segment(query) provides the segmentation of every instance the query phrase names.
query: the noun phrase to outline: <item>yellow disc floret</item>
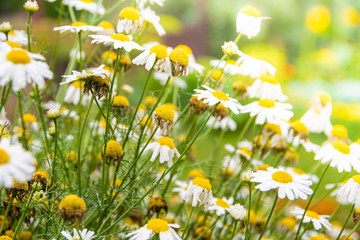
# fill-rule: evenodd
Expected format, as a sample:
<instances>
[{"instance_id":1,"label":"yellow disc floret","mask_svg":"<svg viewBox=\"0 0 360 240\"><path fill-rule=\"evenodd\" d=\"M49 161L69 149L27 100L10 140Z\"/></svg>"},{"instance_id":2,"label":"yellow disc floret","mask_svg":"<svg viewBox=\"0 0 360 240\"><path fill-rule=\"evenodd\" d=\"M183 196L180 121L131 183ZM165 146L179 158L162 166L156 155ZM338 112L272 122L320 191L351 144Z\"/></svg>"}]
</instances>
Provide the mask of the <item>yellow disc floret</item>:
<instances>
[{"instance_id":1,"label":"yellow disc floret","mask_svg":"<svg viewBox=\"0 0 360 240\"><path fill-rule=\"evenodd\" d=\"M33 114L29 113L27 113L23 115L23 119L25 123L32 123L36 122L36 118Z\"/></svg>"},{"instance_id":2,"label":"yellow disc floret","mask_svg":"<svg viewBox=\"0 0 360 240\"><path fill-rule=\"evenodd\" d=\"M153 219L150 219L147 224L146 226L147 228L148 229L156 233L166 232L170 229L169 228L167 221L157 218Z\"/></svg>"},{"instance_id":3,"label":"yellow disc floret","mask_svg":"<svg viewBox=\"0 0 360 240\"><path fill-rule=\"evenodd\" d=\"M317 93L316 92L315 97L318 97L319 98L322 105L323 106L324 106L328 103L332 103L332 97L327 93L322 91Z\"/></svg>"},{"instance_id":4,"label":"yellow disc floret","mask_svg":"<svg viewBox=\"0 0 360 240\"><path fill-rule=\"evenodd\" d=\"M343 139L348 137L348 133L346 127L342 125L336 124L337 125L333 125L333 128L331 132L332 135L338 138L343 138Z\"/></svg>"},{"instance_id":5,"label":"yellow disc floret","mask_svg":"<svg viewBox=\"0 0 360 240\"><path fill-rule=\"evenodd\" d=\"M193 184L203 188L209 191L211 190L211 185L209 180L204 178L198 177L196 177L192 182Z\"/></svg>"},{"instance_id":6,"label":"yellow disc floret","mask_svg":"<svg viewBox=\"0 0 360 240\"><path fill-rule=\"evenodd\" d=\"M310 9L306 16L306 24L311 31L318 33L325 31L328 27L330 23L331 14L328 8L324 6L317 6Z\"/></svg>"},{"instance_id":7,"label":"yellow disc floret","mask_svg":"<svg viewBox=\"0 0 360 240\"><path fill-rule=\"evenodd\" d=\"M139 20L140 16L140 15L137 9L133 7L126 7L122 9L119 14L119 18L124 19L124 18L127 19L134 21L135 21Z\"/></svg>"},{"instance_id":8,"label":"yellow disc floret","mask_svg":"<svg viewBox=\"0 0 360 240\"><path fill-rule=\"evenodd\" d=\"M81 198L76 195L67 195L60 203L60 211L64 212L62 213L69 217L72 216L79 216L83 215L86 211L87 210L85 201Z\"/></svg>"},{"instance_id":9,"label":"yellow disc floret","mask_svg":"<svg viewBox=\"0 0 360 240\"><path fill-rule=\"evenodd\" d=\"M273 76L269 74L264 74L266 75L262 75L260 78L261 81L276 85L277 84L279 83L276 77L277 76Z\"/></svg>"},{"instance_id":10,"label":"yellow disc floret","mask_svg":"<svg viewBox=\"0 0 360 240\"><path fill-rule=\"evenodd\" d=\"M272 123L267 123L265 126L265 128L271 130L271 131L276 133L280 135L282 135L282 132L280 126L276 124Z\"/></svg>"},{"instance_id":11,"label":"yellow disc floret","mask_svg":"<svg viewBox=\"0 0 360 240\"><path fill-rule=\"evenodd\" d=\"M228 96L224 93L220 91L214 91L212 92L211 92L213 96L217 98L219 100L224 101L228 101L230 100Z\"/></svg>"},{"instance_id":12,"label":"yellow disc floret","mask_svg":"<svg viewBox=\"0 0 360 240\"><path fill-rule=\"evenodd\" d=\"M260 17L260 12L257 8L250 5L245 5L245 6L241 8L240 12L241 12L247 15L255 17Z\"/></svg>"},{"instance_id":13,"label":"yellow disc floret","mask_svg":"<svg viewBox=\"0 0 360 240\"><path fill-rule=\"evenodd\" d=\"M162 106L156 108L155 111L156 115L161 118L167 121L172 122L173 122L174 118L174 112L172 108L166 105L162 105Z\"/></svg>"},{"instance_id":14,"label":"yellow disc floret","mask_svg":"<svg viewBox=\"0 0 360 240\"><path fill-rule=\"evenodd\" d=\"M201 178L205 178L205 176L202 170L200 169L192 169L188 174L189 177L191 178L195 178L199 177Z\"/></svg>"},{"instance_id":15,"label":"yellow disc floret","mask_svg":"<svg viewBox=\"0 0 360 240\"><path fill-rule=\"evenodd\" d=\"M105 29L109 29L114 30L114 27L111 22L107 21L102 21L102 22L98 24L98 26L103 27Z\"/></svg>"},{"instance_id":16,"label":"yellow disc floret","mask_svg":"<svg viewBox=\"0 0 360 240\"><path fill-rule=\"evenodd\" d=\"M167 46L161 44L157 44L159 45L156 45L150 48L150 52L155 54L157 58L161 59L165 59L168 55L167 50Z\"/></svg>"},{"instance_id":17,"label":"yellow disc floret","mask_svg":"<svg viewBox=\"0 0 360 240\"><path fill-rule=\"evenodd\" d=\"M5 149L0 148L0 165L7 164L9 162L10 158L9 154L4 150Z\"/></svg>"},{"instance_id":18,"label":"yellow disc floret","mask_svg":"<svg viewBox=\"0 0 360 240\"><path fill-rule=\"evenodd\" d=\"M12 240L12 238L8 236L4 235L2 236L0 236L0 240Z\"/></svg>"},{"instance_id":19,"label":"yellow disc floret","mask_svg":"<svg viewBox=\"0 0 360 240\"><path fill-rule=\"evenodd\" d=\"M226 202L223 200L219 198L218 200L217 198L216 205L221 207L223 208L227 208L226 209L230 208L230 205Z\"/></svg>"},{"instance_id":20,"label":"yellow disc floret","mask_svg":"<svg viewBox=\"0 0 360 240\"><path fill-rule=\"evenodd\" d=\"M80 0L81 2L88 3L93 3L93 0Z\"/></svg>"},{"instance_id":21,"label":"yellow disc floret","mask_svg":"<svg viewBox=\"0 0 360 240\"><path fill-rule=\"evenodd\" d=\"M285 217L281 219L280 218L280 223L285 226L289 229L293 229L295 227L296 221L294 218L289 217Z\"/></svg>"},{"instance_id":22,"label":"yellow disc floret","mask_svg":"<svg viewBox=\"0 0 360 240\"><path fill-rule=\"evenodd\" d=\"M306 126L301 121L297 120L294 121L290 123L290 127L296 131L298 133L302 133L308 135L309 132Z\"/></svg>"},{"instance_id":23,"label":"yellow disc floret","mask_svg":"<svg viewBox=\"0 0 360 240\"><path fill-rule=\"evenodd\" d=\"M174 141L173 138L166 137L162 137L158 139L157 142L162 146L167 146L171 149L174 149L175 147Z\"/></svg>"},{"instance_id":24,"label":"yellow disc floret","mask_svg":"<svg viewBox=\"0 0 360 240\"><path fill-rule=\"evenodd\" d=\"M10 61L15 64L27 64L31 62L31 59L26 50L20 49L13 49L7 54L6 58L9 62Z\"/></svg>"},{"instance_id":25,"label":"yellow disc floret","mask_svg":"<svg viewBox=\"0 0 360 240\"><path fill-rule=\"evenodd\" d=\"M218 69L215 69L211 74L211 78L217 81L221 79L221 77L222 79L224 75L222 70Z\"/></svg>"},{"instance_id":26,"label":"yellow disc floret","mask_svg":"<svg viewBox=\"0 0 360 240\"><path fill-rule=\"evenodd\" d=\"M310 218L316 219L318 220L321 218L319 216L316 212L309 210L307 212L306 210L306 215Z\"/></svg>"},{"instance_id":27,"label":"yellow disc floret","mask_svg":"<svg viewBox=\"0 0 360 240\"><path fill-rule=\"evenodd\" d=\"M129 106L129 102L127 98L124 96L115 96L113 102L113 106L118 107L123 106L127 107Z\"/></svg>"},{"instance_id":28,"label":"yellow disc floret","mask_svg":"<svg viewBox=\"0 0 360 240\"><path fill-rule=\"evenodd\" d=\"M87 24L83 22L74 22L76 23L72 23L71 26L75 27L86 26Z\"/></svg>"},{"instance_id":29,"label":"yellow disc floret","mask_svg":"<svg viewBox=\"0 0 360 240\"><path fill-rule=\"evenodd\" d=\"M106 146L106 155L107 159L108 157L114 160L119 160L123 155L123 149L121 145L121 144L114 140L109 140ZM102 150L104 153L104 146Z\"/></svg>"},{"instance_id":30,"label":"yellow disc floret","mask_svg":"<svg viewBox=\"0 0 360 240\"><path fill-rule=\"evenodd\" d=\"M189 58L185 50L181 49L175 49L170 52L169 57L172 62L178 63L182 65L187 66L189 62Z\"/></svg>"},{"instance_id":31,"label":"yellow disc floret","mask_svg":"<svg viewBox=\"0 0 360 240\"><path fill-rule=\"evenodd\" d=\"M292 176L288 173L283 171L277 171L272 174L272 179L277 182L286 184L287 183L291 183L293 180Z\"/></svg>"},{"instance_id":32,"label":"yellow disc floret","mask_svg":"<svg viewBox=\"0 0 360 240\"><path fill-rule=\"evenodd\" d=\"M180 49L184 50L187 54L187 55L191 55L192 53L192 52L191 48L186 45L179 45L175 47L174 50L176 49Z\"/></svg>"},{"instance_id":33,"label":"yellow disc floret","mask_svg":"<svg viewBox=\"0 0 360 240\"><path fill-rule=\"evenodd\" d=\"M340 140L335 140L337 141L332 142L332 144L334 148L335 149L344 154L350 154L350 149L349 145L345 142Z\"/></svg>"},{"instance_id":34,"label":"yellow disc floret","mask_svg":"<svg viewBox=\"0 0 360 240\"><path fill-rule=\"evenodd\" d=\"M7 44L13 48L21 48L21 45L19 43L11 41L6 41Z\"/></svg>"},{"instance_id":35,"label":"yellow disc floret","mask_svg":"<svg viewBox=\"0 0 360 240\"><path fill-rule=\"evenodd\" d=\"M267 108L271 108L275 107L275 102L273 100L269 99L260 99L258 103L259 106Z\"/></svg>"},{"instance_id":36,"label":"yellow disc floret","mask_svg":"<svg viewBox=\"0 0 360 240\"><path fill-rule=\"evenodd\" d=\"M112 39L121 41L123 42L130 41L130 38L124 34L118 33L113 33L111 36Z\"/></svg>"}]
</instances>

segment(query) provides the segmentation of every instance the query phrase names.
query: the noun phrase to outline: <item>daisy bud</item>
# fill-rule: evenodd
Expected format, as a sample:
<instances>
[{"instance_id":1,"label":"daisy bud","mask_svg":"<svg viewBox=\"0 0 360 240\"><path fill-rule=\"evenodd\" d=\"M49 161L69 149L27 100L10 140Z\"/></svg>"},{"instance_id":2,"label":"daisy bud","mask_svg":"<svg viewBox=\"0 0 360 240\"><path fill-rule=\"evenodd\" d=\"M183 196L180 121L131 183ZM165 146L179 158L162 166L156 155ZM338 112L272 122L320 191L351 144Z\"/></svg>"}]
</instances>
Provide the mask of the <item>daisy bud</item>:
<instances>
[{"instance_id":1,"label":"daisy bud","mask_svg":"<svg viewBox=\"0 0 360 240\"><path fill-rule=\"evenodd\" d=\"M251 176L253 173L253 171L249 170L247 172L246 170L243 174L242 172L241 179L242 181L247 183L251 183L250 182L252 178Z\"/></svg>"},{"instance_id":2,"label":"daisy bud","mask_svg":"<svg viewBox=\"0 0 360 240\"><path fill-rule=\"evenodd\" d=\"M0 25L0 31L6 34L8 34L12 29L12 27L10 23L6 21L4 23L3 21Z\"/></svg>"},{"instance_id":3,"label":"daisy bud","mask_svg":"<svg viewBox=\"0 0 360 240\"><path fill-rule=\"evenodd\" d=\"M53 120L54 120L60 117L61 116L61 112L60 109L56 108L51 108L47 113L47 117Z\"/></svg>"},{"instance_id":4,"label":"daisy bud","mask_svg":"<svg viewBox=\"0 0 360 240\"><path fill-rule=\"evenodd\" d=\"M190 108L189 113L191 116L194 112L196 114L201 115L208 110L209 107L208 103L204 103L203 100L199 100L196 95L194 95L190 98L189 102Z\"/></svg>"},{"instance_id":5,"label":"daisy bud","mask_svg":"<svg viewBox=\"0 0 360 240\"><path fill-rule=\"evenodd\" d=\"M39 8L38 4L37 4L36 0L28 0L28 2L27 0L23 6L27 12L28 11L31 14L38 10Z\"/></svg>"},{"instance_id":6,"label":"daisy bud","mask_svg":"<svg viewBox=\"0 0 360 240\"><path fill-rule=\"evenodd\" d=\"M56 131L56 130L54 126L52 128L51 126L48 130L48 134L53 137L54 135L55 137Z\"/></svg>"},{"instance_id":7,"label":"daisy bud","mask_svg":"<svg viewBox=\"0 0 360 240\"><path fill-rule=\"evenodd\" d=\"M62 217L66 220L70 220L74 218L75 217L77 217L81 219L83 218L87 210L85 201L81 198L76 195L67 195L60 203L60 213Z\"/></svg>"},{"instance_id":8,"label":"daisy bud","mask_svg":"<svg viewBox=\"0 0 360 240\"><path fill-rule=\"evenodd\" d=\"M236 220L240 221L244 219L246 217L247 213L246 209L240 204L238 202L237 204L230 206L230 210L229 212L231 216L232 217Z\"/></svg>"},{"instance_id":9,"label":"daisy bud","mask_svg":"<svg viewBox=\"0 0 360 240\"><path fill-rule=\"evenodd\" d=\"M237 53L239 49L237 45L232 41L228 42L226 42L221 46L222 50L224 53L225 54L230 56L233 55L237 54Z\"/></svg>"},{"instance_id":10,"label":"daisy bud","mask_svg":"<svg viewBox=\"0 0 360 240\"><path fill-rule=\"evenodd\" d=\"M106 163L109 164L111 160L112 161L120 161L123 155L123 149L121 145L121 144L114 140L111 140L107 143L106 148ZM103 146L102 150L102 154L104 154L104 150L105 148Z\"/></svg>"}]
</instances>

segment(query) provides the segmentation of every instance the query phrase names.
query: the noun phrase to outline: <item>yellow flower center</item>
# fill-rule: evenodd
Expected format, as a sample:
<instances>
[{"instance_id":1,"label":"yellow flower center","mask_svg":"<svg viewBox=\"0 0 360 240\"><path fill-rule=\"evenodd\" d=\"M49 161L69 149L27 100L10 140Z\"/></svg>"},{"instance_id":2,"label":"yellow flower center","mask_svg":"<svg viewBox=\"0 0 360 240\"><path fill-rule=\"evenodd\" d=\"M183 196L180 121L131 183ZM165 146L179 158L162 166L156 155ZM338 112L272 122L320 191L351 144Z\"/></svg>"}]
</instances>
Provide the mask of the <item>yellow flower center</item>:
<instances>
[{"instance_id":1,"label":"yellow flower center","mask_svg":"<svg viewBox=\"0 0 360 240\"><path fill-rule=\"evenodd\" d=\"M195 178L199 177L201 178L205 178L205 176L203 172L201 171L203 170L198 169L194 169L190 171L188 175L190 178Z\"/></svg>"},{"instance_id":2,"label":"yellow flower center","mask_svg":"<svg viewBox=\"0 0 360 240\"><path fill-rule=\"evenodd\" d=\"M344 154L350 154L350 148L348 144L343 141L339 140L337 140L332 143L332 144L335 149Z\"/></svg>"},{"instance_id":3,"label":"yellow flower center","mask_svg":"<svg viewBox=\"0 0 360 240\"><path fill-rule=\"evenodd\" d=\"M258 103L259 106L267 108L271 108L275 107L275 102L273 100L269 99L260 99Z\"/></svg>"},{"instance_id":4,"label":"yellow flower center","mask_svg":"<svg viewBox=\"0 0 360 240\"><path fill-rule=\"evenodd\" d=\"M319 97L320 100L322 105L325 106L328 102L330 103L332 102L332 98L328 93L324 92L319 92L314 96Z\"/></svg>"},{"instance_id":5,"label":"yellow flower center","mask_svg":"<svg viewBox=\"0 0 360 240\"><path fill-rule=\"evenodd\" d=\"M293 128L297 133L302 133L308 135L309 132L306 126L300 121L298 120L293 121L290 125L292 129Z\"/></svg>"},{"instance_id":6,"label":"yellow flower center","mask_svg":"<svg viewBox=\"0 0 360 240\"><path fill-rule=\"evenodd\" d=\"M118 142L114 140L109 140L106 146L106 155L110 157L116 158L120 158L123 154L123 150L122 145ZM104 146L103 149L104 151Z\"/></svg>"},{"instance_id":7,"label":"yellow flower center","mask_svg":"<svg viewBox=\"0 0 360 240\"><path fill-rule=\"evenodd\" d=\"M222 78L223 76L223 71L219 69L215 69L211 74L211 78L215 80L218 80Z\"/></svg>"},{"instance_id":8,"label":"yellow flower center","mask_svg":"<svg viewBox=\"0 0 360 240\"><path fill-rule=\"evenodd\" d=\"M113 30L114 28L111 22L107 21L102 21L102 22L98 24L98 26L103 27L105 29L109 29Z\"/></svg>"},{"instance_id":9,"label":"yellow flower center","mask_svg":"<svg viewBox=\"0 0 360 240\"><path fill-rule=\"evenodd\" d=\"M277 84L279 83L276 77L269 74L264 74L266 75L262 75L260 78L261 81L276 85Z\"/></svg>"},{"instance_id":10,"label":"yellow flower center","mask_svg":"<svg viewBox=\"0 0 360 240\"><path fill-rule=\"evenodd\" d=\"M358 12L354 7L350 6L348 6L342 13L342 17L345 23L350 26L354 26L359 24L360 20L360 16Z\"/></svg>"},{"instance_id":11,"label":"yellow flower center","mask_svg":"<svg viewBox=\"0 0 360 240\"><path fill-rule=\"evenodd\" d=\"M150 219L147 224L147 229L148 229L156 233L165 232L166 232L170 229L169 228L167 221L157 218L153 219Z\"/></svg>"},{"instance_id":12,"label":"yellow flower center","mask_svg":"<svg viewBox=\"0 0 360 240\"><path fill-rule=\"evenodd\" d=\"M359 184L360 184L360 174L356 175L355 175L352 177L353 181Z\"/></svg>"},{"instance_id":13,"label":"yellow flower center","mask_svg":"<svg viewBox=\"0 0 360 240\"><path fill-rule=\"evenodd\" d=\"M280 135L282 134L282 132L280 126L276 124L273 123L269 123L265 125L265 128L270 130Z\"/></svg>"},{"instance_id":14,"label":"yellow flower center","mask_svg":"<svg viewBox=\"0 0 360 240\"><path fill-rule=\"evenodd\" d=\"M129 19L130 20L135 21L139 20L140 16L139 12L135 9L137 8L131 7L126 7L124 8L120 11L119 16L121 18Z\"/></svg>"},{"instance_id":15,"label":"yellow flower center","mask_svg":"<svg viewBox=\"0 0 360 240\"><path fill-rule=\"evenodd\" d=\"M187 54L188 55L192 54L192 52L191 48L186 45L179 45L175 47L174 50L176 49L180 49L184 50Z\"/></svg>"},{"instance_id":16,"label":"yellow flower center","mask_svg":"<svg viewBox=\"0 0 360 240\"><path fill-rule=\"evenodd\" d=\"M203 188L209 191L212 189L210 188L212 188L209 180L204 178L198 177L197 177L193 180L193 184Z\"/></svg>"},{"instance_id":17,"label":"yellow flower center","mask_svg":"<svg viewBox=\"0 0 360 240\"><path fill-rule=\"evenodd\" d=\"M111 36L112 39L121 41L125 42L126 41L130 41L130 38L127 36L123 34L119 33L113 33Z\"/></svg>"},{"instance_id":18,"label":"yellow flower center","mask_svg":"<svg viewBox=\"0 0 360 240\"><path fill-rule=\"evenodd\" d=\"M187 66L189 62L189 58L185 50L181 49L175 49L171 51L169 55L170 60L176 63L178 63L182 65Z\"/></svg>"},{"instance_id":19,"label":"yellow flower center","mask_svg":"<svg viewBox=\"0 0 360 240\"><path fill-rule=\"evenodd\" d=\"M315 6L307 13L306 18L306 24L311 31L318 33L325 31L328 27L330 23L331 15L331 14L328 8L324 6Z\"/></svg>"},{"instance_id":20,"label":"yellow flower center","mask_svg":"<svg viewBox=\"0 0 360 240\"><path fill-rule=\"evenodd\" d=\"M7 55L6 57L7 59L15 64L26 64L30 63L31 59L28 54L26 50L20 49L12 49Z\"/></svg>"},{"instance_id":21,"label":"yellow flower center","mask_svg":"<svg viewBox=\"0 0 360 240\"><path fill-rule=\"evenodd\" d=\"M9 155L4 149L0 148L0 165L2 165L8 163L10 159L10 156Z\"/></svg>"},{"instance_id":22,"label":"yellow flower center","mask_svg":"<svg viewBox=\"0 0 360 240\"><path fill-rule=\"evenodd\" d=\"M223 208L227 208L226 209L230 208L230 205L226 202L223 200L219 198L218 200L217 198L216 205L217 205Z\"/></svg>"},{"instance_id":23,"label":"yellow flower center","mask_svg":"<svg viewBox=\"0 0 360 240\"><path fill-rule=\"evenodd\" d=\"M218 99L219 100L225 101L229 101L230 100L228 96L224 93L220 91L214 91L213 90L212 95Z\"/></svg>"},{"instance_id":24,"label":"yellow flower center","mask_svg":"<svg viewBox=\"0 0 360 240\"><path fill-rule=\"evenodd\" d=\"M321 218L319 216L316 212L309 210L305 212L307 213L306 214L309 218L313 218L318 220Z\"/></svg>"},{"instance_id":25,"label":"yellow flower center","mask_svg":"<svg viewBox=\"0 0 360 240\"><path fill-rule=\"evenodd\" d=\"M318 235L312 236L308 239L311 240L330 240L330 237L329 239L326 235L320 234L316 234ZM350 240L350 238L348 239Z\"/></svg>"},{"instance_id":26,"label":"yellow flower center","mask_svg":"<svg viewBox=\"0 0 360 240\"><path fill-rule=\"evenodd\" d=\"M306 174L306 172L299 168L293 168L293 171L298 174L301 175Z\"/></svg>"},{"instance_id":27,"label":"yellow flower center","mask_svg":"<svg viewBox=\"0 0 360 240\"><path fill-rule=\"evenodd\" d=\"M244 147L242 148L237 149L247 156L251 157L252 153L252 151L247 148Z\"/></svg>"},{"instance_id":28,"label":"yellow flower center","mask_svg":"<svg viewBox=\"0 0 360 240\"><path fill-rule=\"evenodd\" d=\"M23 118L24 122L29 123L31 123L36 122L36 118L33 114L27 113L23 115Z\"/></svg>"},{"instance_id":29,"label":"yellow flower center","mask_svg":"<svg viewBox=\"0 0 360 240\"><path fill-rule=\"evenodd\" d=\"M115 96L113 102L113 106L119 107L122 106L127 106L125 107L129 106L129 102L127 98L124 96Z\"/></svg>"},{"instance_id":30,"label":"yellow flower center","mask_svg":"<svg viewBox=\"0 0 360 240\"><path fill-rule=\"evenodd\" d=\"M77 81L73 81L75 82L72 82L72 86L75 88L81 88L79 87L83 88L84 84L84 82Z\"/></svg>"},{"instance_id":31,"label":"yellow flower center","mask_svg":"<svg viewBox=\"0 0 360 240\"><path fill-rule=\"evenodd\" d=\"M228 59L226 63L228 64L235 65L235 66L238 65L235 60L230 59L229 61Z\"/></svg>"},{"instance_id":32,"label":"yellow flower center","mask_svg":"<svg viewBox=\"0 0 360 240\"><path fill-rule=\"evenodd\" d=\"M68 213L67 214L74 216L83 214L86 210L86 204L84 200L76 195L67 195L60 203L60 210L64 210Z\"/></svg>"},{"instance_id":33,"label":"yellow flower center","mask_svg":"<svg viewBox=\"0 0 360 240\"><path fill-rule=\"evenodd\" d=\"M19 43L11 41L7 41L5 42L13 48L21 48L21 45Z\"/></svg>"},{"instance_id":34,"label":"yellow flower center","mask_svg":"<svg viewBox=\"0 0 360 240\"><path fill-rule=\"evenodd\" d=\"M289 173L281 171L277 171L272 174L272 179L277 182L286 184L287 183L291 183L293 180L292 176Z\"/></svg>"},{"instance_id":35,"label":"yellow flower center","mask_svg":"<svg viewBox=\"0 0 360 240\"><path fill-rule=\"evenodd\" d=\"M260 170L261 171L267 171L267 168L271 166L267 164L263 164L263 165L258 166L256 170L256 171Z\"/></svg>"},{"instance_id":36,"label":"yellow flower center","mask_svg":"<svg viewBox=\"0 0 360 240\"><path fill-rule=\"evenodd\" d=\"M161 59L165 59L168 55L167 50L167 46L161 44L157 44L159 45L156 45L150 48L150 52L153 53L155 53L157 58Z\"/></svg>"},{"instance_id":37,"label":"yellow flower center","mask_svg":"<svg viewBox=\"0 0 360 240\"><path fill-rule=\"evenodd\" d=\"M285 217L281 219L280 218L280 223L285 226L289 229L293 229L296 223L296 220L293 218L289 217Z\"/></svg>"},{"instance_id":38,"label":"yellow flower center","mask_svg":"<svg viewBox=\"0 0 360 240\"><path fill-rule=\"evenodd\" d=\"M93 3L93 0L80 0L81 2L88 3Z\"/></svg>"},{"instance_id":39,"label":"yellow flower center","mask_svg":"<svg viewBox=\"0 0 360 240\"><path fill-rule=\"evenodd\" d=\"M257 8L250 5L245 5L247 6L242 7L240 11L241 12L247 15L255 17L260 17L260 12Z\"/></svg>"},{"instance_id":40,"label":"yellow flower center","mask_svg":"<svg viewBox=\"0 0 360 240\"><path fill-rule=\"evenodd\" d=\"M11 30L8 34L10 36L16 36L18 35L14 32L16 31Z\"/></svg>"},{"instance_id":41,"label":"yellow flower center","mask_svg":"<svg viewBox=\"0 0 360 240\"><path fill-rule=\"evenodd\" d=\"M174 118L174 112L170 107L166 105L161 105L163 106L158 107L155 109L156 115L157 115L161 118L167 121L172 122L173 122Z\"/></svg>"},{"instance_id":42,"label":"yellow flower center","mask_svg":"<svg viewBox=\"0 0 360 240\"><path fill-rule=\"evenodd\" d=\"M75 27L86 26L87 24L83 22L74 22L76 23L72 23L71 26Z\"/></svg>"},{"instance_id":43,"label":"yellow flower center","mask_svg":"<svg viewBox=\"0 0 360 240\"><path fill-rule=\"evenodd\" d=\"M332 135L338 138L346 138L348 137L348 133L346 127L342 126L344 125L338 125L338 124L333 126L333 130L331 132Z\"/></svg>"},{"instance_id":44,"label":"yellow flower center","mask_svg":"<svg viewBox=\"0 0 360 240\"><path fill-rule=\"evenodd\" d=\"M175 147L174 141L173 138L166 137L162 137L158 139L157 142L162 146L167 146L171 149L174 149Z\"/></svg>"}]
</instances>

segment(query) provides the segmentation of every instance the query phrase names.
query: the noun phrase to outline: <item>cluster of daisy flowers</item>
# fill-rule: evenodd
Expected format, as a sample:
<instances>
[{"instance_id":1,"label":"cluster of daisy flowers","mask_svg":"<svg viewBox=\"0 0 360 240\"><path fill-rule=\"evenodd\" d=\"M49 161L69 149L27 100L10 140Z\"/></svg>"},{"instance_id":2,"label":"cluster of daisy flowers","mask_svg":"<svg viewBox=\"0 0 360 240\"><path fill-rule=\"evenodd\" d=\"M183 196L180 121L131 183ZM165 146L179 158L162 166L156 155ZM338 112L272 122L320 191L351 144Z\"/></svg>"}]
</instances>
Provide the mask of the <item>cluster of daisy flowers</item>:
<instances>
[{"instance_id":1,"label":"cluster of daisy flowers","mask_svg":"<svg viewBox=\"0 0 360 240\"><path fill-rule=\"evenodd\" d=\"M247 54L240 50L238 43L242 37L253 38L259 34L264 18L256 7L248 5L241 8L237 15L236 26L237 37L232 41L225 41L221 47L223 57L209 61L210 70L198 63L190 47L183 44L172 47L156 41L144 42L143 37L151 24L159 37L164 36L166 32L153 8L163 6L166 0L137 0L124 6L120 0L112 6L103 6L102 1L84 0L49 1L58 12L60 18L70 15L52 29L58 33L56 41L60 41L66 33L74 40L68 67L60 76L60 83L43 55L32 51L32 46L39 45L31 32L32 15L40 8L35 0L29 0L23 5L28 14L26 30L14 30L8 21L0 24L0 84L1 88L0 123L0 239L58 239L79 240L101 239L162 240L191 239L311 239L358 239L357 229L360 224L360 174L342 177L340 173L360 172L360 140L351 141L345 126L331 123L332 99L327 92L318 92L312 98L309 109L298 119L294 117L289 97L285 95L277 75L277 69L265 57L255 53ZM297 167L300 153L315 159L309 173ZM324 188L321 184L331 168L335 169L333 178L335 183ZM145 69L145 73L135 85L131 68ZM323 206L328 194L336 199L335 207L328 211ZM105 20L115 10L120 10L115 23ZM327 139L322 143L313 143L313 134ZM189 79L195 79L197 88L190 89ZM230 132L236 133L234 141L227 137ZM17 99L16 105L10 100L11 96ZM14 109L14 116L9 116L10 109ZM161 86L150 91L152 85ZM321 192L326 192L326 197L319 196ZM60 50L58 43L53 52Z\"/></svg>"}]
</instances>

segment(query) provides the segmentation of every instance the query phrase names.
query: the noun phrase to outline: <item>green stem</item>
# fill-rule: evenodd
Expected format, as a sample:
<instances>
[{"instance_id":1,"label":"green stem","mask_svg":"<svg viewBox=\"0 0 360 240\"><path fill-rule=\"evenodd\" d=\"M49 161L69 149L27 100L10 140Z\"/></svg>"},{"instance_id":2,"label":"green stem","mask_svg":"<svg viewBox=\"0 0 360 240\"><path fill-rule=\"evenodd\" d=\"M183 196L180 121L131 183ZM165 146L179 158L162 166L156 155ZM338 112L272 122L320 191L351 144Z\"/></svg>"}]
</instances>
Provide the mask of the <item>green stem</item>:
<instances>
[{"instance_id":1,"label":"green stem","mask_svg":"<svg viewBox=\"0 0 360 240\"><path fill-rule=\"evenodd\" d=\"M47 148L49 148L50 145L49 144L47 136L46 127L44 116L43 109L41 103L40 94L38 86L35 83L35 90L34 88L35 94L36 103L39 113L40 123L41 123L43 131L45 143Z\"/></svg>"},{"instance_id":2,"label":"green stem","mask_svg":"<svg viewBox=\"0 0 360 240\"><path fill-rule=\"evenodd\" d=\"M12 194L8 205L6 209L4 214L2 223L0 227L0 232L1 234L5 223L10 209L13 202L13 200L15 196L15 194Z\"/></svg>"},{"instance_id":3,"label":"green stem","mask_svg":"<svg viewBox=\"0 0 360 240\"><path fill-rule=\"evenodd\" d=\"M30 40L31 36L30 38L31 34L31 15L33 14L28 11L28 15L27 24L26 23L27 27L27 37L28 47L28 51L31 52L31 42Z\"/></svg>"},{"instance_id":4,"label":"green stem","mask_svg":"<svg viewBox=\"0 0 360 240\"><path fill-rule=\"evenodd\" d=\"M353 204L350 210L346 220L343 225L343 226L336 239L337 240L339 240L343 232L344 231L347 224L350 218L355 207L355 204Z\"/></svg>"},{"instance_id":5,"label":"green stem","mask_svg":"<svg viewBox=\"0 0 360 240\"><path fill-rule=\"evenodd\" d=\"M81 32L83 31L79 31L78 34L79 50L79 55L80 57L79 62L79 66L80 72L81 72L83 68L82 53L82 45ZM75 55L76 57L76 54Z\"/></svg>"},{"instance_id":6,"label":"green stem","mask_svg":"<svg viewBox=\"0 0 360 240\"><path fill-rule=\"evenodd\" d=\"M232 234L230 240L234 240L233 239L235 235L238 222L237 220L234 220L234 225Z\"/></svg>"},{"instance_id":7,"label":"green stem","mask_svg":"<svg viewBox=\"0 0 360 240\"><path fill-rule=\"evenodd\" d=\"M181 238L183 238L186 234L187 229L190 221L191 219L192 214L194 209L194 206L192 206L190 213L188 218L184 229L182 233Z\"/></svg>"},{"instance_id":8,"label":"green stem","mask_svg":"<svg viewBox=\"0 0 360 240\"><path fill-rule=\"evenodd\" d=\"M28 141L27 142L26 131L26 127L23 117L22 102L21 100L22 96L21 92L17 92L18 103L20 116L21 120L21 123L23 131L22 136L23 134L23 143L26 150L29 150Z\"/></svg>"},{"instance_id":9,"label":"green stem","mask_svg":"<svg viewBox=\"0 0 360 240\"><path fill-rule=\"evenodd\" d=\"M352 230L346 237L344 240L348 240L349 238L352 234L353 233L357 230L356 229L360 226L360 222L359 220Z\"/></svg>"},{"instance_id":10,"label":"green stem","mask_svg":"<svg viewBox=\"0 0 360 240\"><path fill-rule=\"evenodd\" d=\"M275 208L277 200L278 200L278 195L276 192L276 196L274 201L270 212L266 222L260 235L258 239L258 240L262 240L261 239L264 234L266 230L266 228L269 222ZM248 215L250 215L249 213Z\"/></svg>"},{"instance_id":11,"label":"green stem","mask_svg":"<svg viewBox=\"0 0 360 240\"><path fill-rule=\"evenodd\" d=\"M251 208L251 204L252 184L251 182L248 183L249 187L249 195L248 208L247 221L246 226L245 239L250 239L251 230L250 221Z\"/></svg>"},{"instance_id":12,"label":"green stem","mask_svg":"<svg viewBox=\"0 0 360 240\"><path fill-rule=\"evenodd\" d=\"M53 122L54 122L55 130L55 139L54 154L52 166L52 171L51 178L52 176L51 183L55 185L56 183L56 172L55 174L56 162L57 147L58 129L56 119L54 119Z\"/></svg>"}]
</instances>

